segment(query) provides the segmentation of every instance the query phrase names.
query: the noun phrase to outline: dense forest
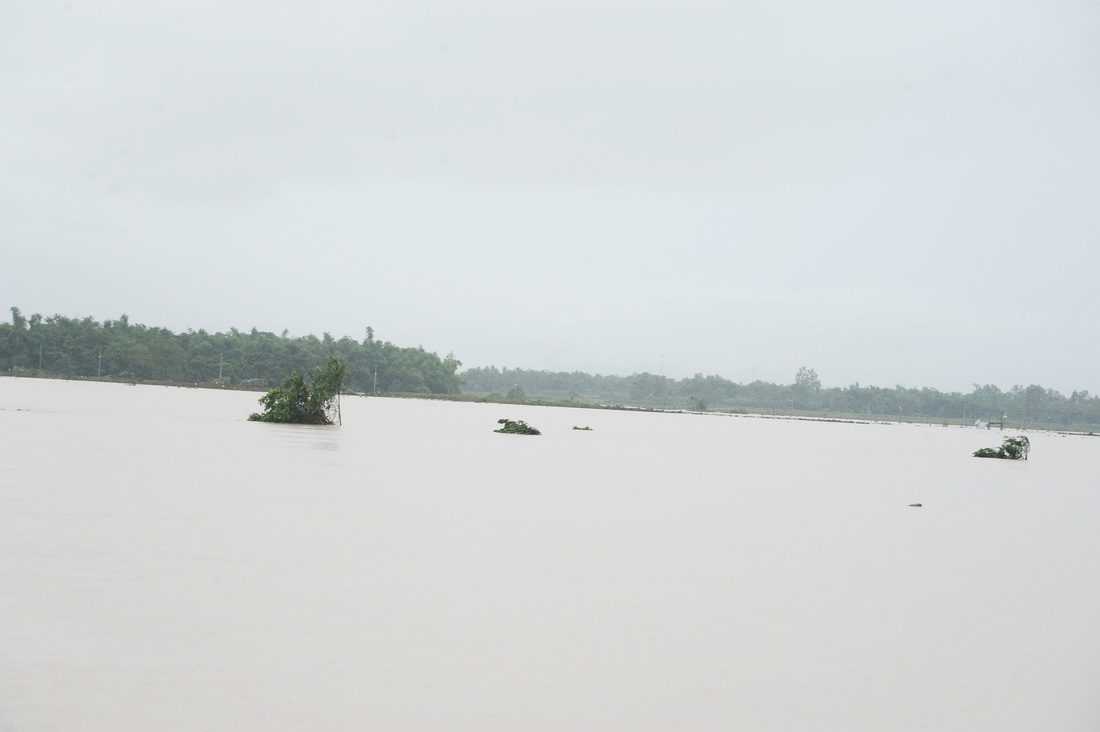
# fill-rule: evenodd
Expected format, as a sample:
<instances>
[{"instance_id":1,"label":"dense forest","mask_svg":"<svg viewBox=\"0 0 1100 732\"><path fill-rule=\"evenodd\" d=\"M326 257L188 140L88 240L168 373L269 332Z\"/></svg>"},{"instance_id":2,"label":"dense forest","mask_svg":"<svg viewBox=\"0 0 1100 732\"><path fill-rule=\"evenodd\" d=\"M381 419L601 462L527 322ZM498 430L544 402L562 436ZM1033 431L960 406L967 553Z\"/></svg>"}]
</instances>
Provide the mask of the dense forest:
<instances>
[{"instance_id":1,"label":"dense forest","mask_svg":"<svg viewBox=\"0 0 1100 732\"><path fill-rule=\"evenodd\" d=\"M302 374L336 356L347 364L346 385L355 392L458 394L461 381L455 373L461 364L450 355L442 358L421 348L400 347L376 340L369 326L362 342L346 337L335 339L326 332L320 339L313 335L295 338L254 329L244 333L233 328L226 333L210 333L204 330L175 333L167 329L130 323L127 315L100 323L89 317L77 319L57 315L25 317L13 306L11 323L0 323L0 373L212 385L261 387L266 388L280 384L292 371Z\"/></svg>"},{"instance_id":2,"label":"dense forest","mask_svg":"<svg viewBox=\"0 0 1100 732\"><path fill-rule=\"evenodd\" d=\"M469 369L461 373L464 393L500 396L530 400L567 401L578 403L632 405L641 407L733 411L811 416L825 415L882 419L907 419L961 423L1006 421L1009 425L1094 431L1100 424L1100 399L1084 391L1075 391L1068 397L1037 385L1015 386L1006 392L993 385L975 385L971 393L946 393L930 388L886 388L856 384L846 387L823 388L815 371L804 367L795 374L792 384L782 385L758 381L747 384L734 383L716 375L706 376L700 374L679 380L647 373L624 377L489 367Z\"/></svg>"},{"instance_id":3,"label":"dense forest","mask_svg":"<svg viewBox=\"0 0 1100 732\"><path fill-rule=\"evenodd\" d=\"M303 374L336 356L347 365L346 383L351 391L362 393L461 395L519 401L784 414L955 422L1006 421L1012 426L1095 431L1100 427L1100 398L1078 390L1068 396L1037 385L1014 386L1006 392L993 385L976 385L969 394L922 388L860 386L823 388L814 369L800 368L789 385L757 381L742 385L715 375L676 379L647 373L613 376L488 367L457 371L462 364L450 354L442 358L434 353L377 340L368 326L363 340L311 335L293 338L263 331L212 333L203 330L182 332L130 323L127 316L101 322L58 315L25 317L13 306L10 323L0 323L0 374L77 378L92 378L217 386L269 388L282 383L292 371Z\"/></svg>"}]
</instances>

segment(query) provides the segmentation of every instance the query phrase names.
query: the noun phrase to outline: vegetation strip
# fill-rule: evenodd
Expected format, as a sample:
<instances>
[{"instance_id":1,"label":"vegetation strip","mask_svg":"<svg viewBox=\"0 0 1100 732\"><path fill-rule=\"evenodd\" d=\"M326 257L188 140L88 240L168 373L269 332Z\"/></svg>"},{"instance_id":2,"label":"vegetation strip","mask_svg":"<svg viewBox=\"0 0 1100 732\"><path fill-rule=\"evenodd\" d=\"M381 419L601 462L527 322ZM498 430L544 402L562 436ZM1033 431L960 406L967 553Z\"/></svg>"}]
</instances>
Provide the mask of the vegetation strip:
<instances>
[{"instance_id":1,"label":"vegetation strip","mask_svg":"<svg viewBox=\"0 0 1100 732\"><path fill-rule=\"evenodd\" d=\"M10 323L0 323L0 373L16 376L104 380L186 386L265 390L280 385L290 372L301 373L335 355L348 366L344 384L348 393L446 398L491 402L640 410L736 413L793 418L931 422L944 424L1009 423L1018 428L1054 429L1092 434L1100 430L1100 398L1082 390L1068 395L1038 385L1014 386L1006 392L993 385L975 385L971 393L942 392L935 389L869 386L823 387L815 369L799 368L792 384L775 384L757 380L743 385L715 375L678 379L647 373L622 376L487 367L458 371L462 364L451 353L446 356L377 340L372 329L366 327L363 339L305 336L296 338L258 330L211 333L204 330L181 332L131 323L126 315L101 323L91 318L25 316L14 306Z\"/></svg>"}]
</instances>

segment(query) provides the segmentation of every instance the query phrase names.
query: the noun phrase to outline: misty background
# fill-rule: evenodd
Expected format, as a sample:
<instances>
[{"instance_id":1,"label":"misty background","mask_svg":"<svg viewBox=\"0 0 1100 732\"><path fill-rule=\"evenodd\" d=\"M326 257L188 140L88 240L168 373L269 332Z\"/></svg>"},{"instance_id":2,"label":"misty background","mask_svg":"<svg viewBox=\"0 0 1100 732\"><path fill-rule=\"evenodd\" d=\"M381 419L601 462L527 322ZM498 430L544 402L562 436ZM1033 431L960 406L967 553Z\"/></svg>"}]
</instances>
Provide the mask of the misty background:
<instances>
[{"instance_id":1,"label":"misty background","mask_svg":"<svg viewBox=\"0 0 1100 732\"><path fill-rule=\"evenodd\" d=\"M1100 182L1100 6L1087 2L579 3L177 3L8 0L0 14L0 305L50 315L118 317L178 331L244 329L363 338L368 325L385 340L455 355L466 367L495 366L600 373L718 374L735 381L791 382L800 366L815 368L825 386L900 384L968 392L974 382L1100 391L1096 327Z\"/></svg>"}]
</instances>

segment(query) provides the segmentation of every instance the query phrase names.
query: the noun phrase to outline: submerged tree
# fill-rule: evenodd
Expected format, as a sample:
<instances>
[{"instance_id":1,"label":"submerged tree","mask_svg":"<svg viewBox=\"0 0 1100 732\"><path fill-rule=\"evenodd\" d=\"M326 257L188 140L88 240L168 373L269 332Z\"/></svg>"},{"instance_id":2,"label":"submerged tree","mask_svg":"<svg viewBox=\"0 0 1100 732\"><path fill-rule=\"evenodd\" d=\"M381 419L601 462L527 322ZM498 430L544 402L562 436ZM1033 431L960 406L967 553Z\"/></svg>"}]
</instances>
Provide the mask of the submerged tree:
<instances>
[{"instance_id":1,"label":"submerged tree","mask_svg":"<svg viewBox=\"0 0 1100 732\"><path fill-rule=\"evenodd\" d=\"M1008 437L1004 438L1001 448L982 448L974 453L974 457L1012 459L1022 459L1026 460L1030 449L1029 439L1026 436L1021 435L1013 437Z\"/></svg>"},{"instance_id":2,"label":"submerged tree","mask_svg":"<svg viewBox=\"0 0 1100 732\"><path fill-rule=\"evenodd\" d=\"M295 372L278 387L270 391L258 400L265 411L249 415L249 421L307 424L333 424L338 417L339 406L338 401L346 369L345 363L331 355L327 364L321 369L311 369L308 373L313 387L308 386L302 376Z\"/></svg>"},{"instance_id":3,"label":"submerged tree","mask_svg":"<svg viewBox=\"0 0 1100 732\"><path fill-rule=\"evenodd\" d=\"M499 429L494 432L509 434L540 435L541 434L539 430L528 425L523 420L510 420L505 418L498 420L498 424L504 425Z\"/></svg>"}]
</instances>

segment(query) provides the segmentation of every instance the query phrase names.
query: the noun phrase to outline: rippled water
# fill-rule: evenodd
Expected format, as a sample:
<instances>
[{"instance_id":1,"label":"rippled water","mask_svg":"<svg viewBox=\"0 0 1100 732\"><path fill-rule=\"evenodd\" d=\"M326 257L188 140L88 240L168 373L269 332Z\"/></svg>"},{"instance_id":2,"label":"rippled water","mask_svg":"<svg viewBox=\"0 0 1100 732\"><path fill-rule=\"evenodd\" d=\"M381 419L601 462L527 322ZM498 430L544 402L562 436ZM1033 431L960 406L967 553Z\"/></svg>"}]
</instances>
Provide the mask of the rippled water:
<instances>
[{"instance_id":1,"label":"rippled water","mask_svg":"<svg viewBox=\"0 0 1100 732\"><path fill-rule=\"evenodd\" d=\"M973 459L975 448L998 445L1003 433L919 425L825 423L711 415L660 414L344 397L342 427L277 426L246 422L259 394L0 378L0 730L929 730L1100 730L1100 439L1031 432L1032 458L1026 462ZM543 431L539 438L494 434L499 417L525 420Z\"/></svg>"}]
</instances>

